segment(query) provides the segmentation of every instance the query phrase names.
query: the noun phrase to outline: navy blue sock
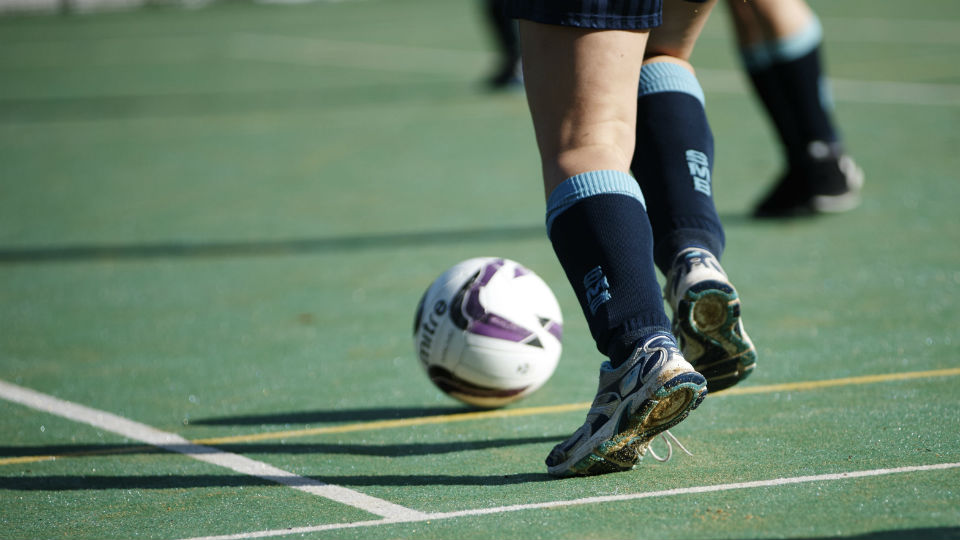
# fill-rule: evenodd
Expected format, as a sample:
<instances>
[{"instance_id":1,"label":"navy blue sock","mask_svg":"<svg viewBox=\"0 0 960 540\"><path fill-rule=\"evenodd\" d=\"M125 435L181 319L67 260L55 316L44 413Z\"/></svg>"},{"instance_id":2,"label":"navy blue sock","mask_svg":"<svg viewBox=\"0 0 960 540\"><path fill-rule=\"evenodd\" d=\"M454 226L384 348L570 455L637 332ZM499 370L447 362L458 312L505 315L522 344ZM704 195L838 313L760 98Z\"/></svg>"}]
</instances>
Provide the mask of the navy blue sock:
<instances>
[{"instance_id":1,"label":"navy blue sock","mask_svg":"<svg viewBox=\"0 0 960 540\"><path fill-rule=\"evenodd\" d=\"M742 50L741 55L756 92L768 113L781 141L790 166L794 168L802 167L810 160L809 147L812 142L819 141L835 145L840 139L832 120L830 100L824 82L820 57L820 45L822 41L822 29L818 20L815 16L806 27L796 34L780 40L764 43Z\"/></svg>"},{"instance_id":2,"label":"navy blue sock","mask_svg":"<svg viewBox=\"0 0 960 540\"><path fill-rule=\"evenodd\" d=\"M796 154L795 149L801 149L804 145L804 139L802 135L792 106L782 90L777 72L771 66L761 69L751 69L747 71L756 94L762 103L775 130L780 140L784 154L791 163L796 157L791 158L791 154Z\"/></svg>"},{"instance_id":3,"label":"navy blue sock","mask_svg":"<svg viewBox=\"0 0 960 540\"><path fill-rule=\"evenodd\" d=\"M676 64L659 62L645 65L642 69L638 103L636 147L631 168L648 202L648 211L655 243L655 262L666 275L676 255L685 248L694 247L705 249L720 259L725 241L724 233L712 199L713 138L705 112L702 90L695 76L683 67Z\"/></svg>"},{"instance_id":4,"label":"navy blue sock","mask_svg":"<svg viewBox=\"0 0 960 540\"><path fill-rule=\"evenodd\" d=\"M616 367L631 354L636 342L656 332L669 332L670 322L664 311L663 301L652 259L653 242L643 196L635 180L627 174L619 171L604 170L585 173L569 178L552 192L547 203L547 230L557 256L577 296L599 351L607 356Z\"/></svg>"}]
</instances>

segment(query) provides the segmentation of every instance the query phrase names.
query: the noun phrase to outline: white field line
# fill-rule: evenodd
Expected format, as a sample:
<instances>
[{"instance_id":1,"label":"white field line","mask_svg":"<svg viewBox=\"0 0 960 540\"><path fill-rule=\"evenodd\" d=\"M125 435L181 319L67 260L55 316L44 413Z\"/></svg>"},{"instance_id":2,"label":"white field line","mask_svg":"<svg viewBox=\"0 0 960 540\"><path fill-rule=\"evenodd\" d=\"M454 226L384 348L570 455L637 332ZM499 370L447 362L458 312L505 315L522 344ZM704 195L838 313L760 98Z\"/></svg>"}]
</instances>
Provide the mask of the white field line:
<instances>
[{"instance_id":1,"label":"white field line","mask_svg":"<svg viewBox=\"0 0 960 540\"><path fill-rule=\"evenodd\" d=\"M426 514L343 487L319 482L237 454L222 451L212 447L195 444L176 434L164 431L106 412L63 400L0 380L0 398L77 422L87 424L132 439L247 475L278 483L310 494L319 496L390 519L407 520L417 520Z\"/></svg>"},{"instance_id":2,"label":"white field line","mask_svg":"<svg viewBox=\"0 0 960 540\"><path fill-rule=\"evenodd\" d=\"M461 73L477 75L476 66L492 62L493 53L392 45L249 33L234 35L228 47L228 56L238 60L247 60L315 67L338 67L418 74L449 75ZM908 105L960 106L960 85L887 81L870 81L839 79L829 79L834 99L843 102ZM743 74L735 70L700 69L697 73L706 92L746 94L749 90Z\"/></svg>"},{"instance_id":3,"label":"white field line","mask_svg":"<svg viewBox=\"0 0 960 540\"><path fill-rule=\"evenodd\" d=\"M828 55L832 43L882 44L887 45L953 45L960 44L960 21L946 17L942 19L912 19L890 18L848 17L831 17L821 16L819 20L823 23L825 40ZM734 39L729 18L714 14L699 39L723 40L727 44L732 52L735 48Z\"/></svg>"},{"instance_id":4,"label":"white field line","mask_svg":"<svg viewBox=\"0 0 960 540\"><path fill-rule=\"evenodd\" d=\"M954 107L960 106L960 85L890 81L870 81L830 78L828 82L834 100L840 102L903 105L947 106ZM747 94L751 92L744 74L736 70L697 69L698 78L707 94L713 93L736 94Z\"/></svg>"},{"instance_id":5,"label":"white field line","mask_svg":"<svg viewBox=\"0 0 960 540\"><path fill-rule=\"evenodd\" d=\"M828 47L831 42L877 43L892 44L960 44L960 21L946 18L942 20L926 19L907 19L856 17L823 17L822 21L825 27L825 40Z\"/></svg>"},{"instance_id":6,"label":"white field line","mask_svg":"<svg viewBox=\"0 0 960 540\"><path fill-rule=\"evenodd\" d=\"M776 487L798 484L844 480L898 474L953 469L960 468L960 462L857 471L744 482L702 486L629 494L591 497L575 499L447 512L426 514L417 518L388 518L380 520L330 524L274 530L268 530L217 536L196 537L187 540L239 540L310 533L344 529L371 527L390 524L444 520L465 517L488 515L528 510L548 509L580 505L628 501L643 499L718 492L745 489Z\"/></svg>"}]
</instances>

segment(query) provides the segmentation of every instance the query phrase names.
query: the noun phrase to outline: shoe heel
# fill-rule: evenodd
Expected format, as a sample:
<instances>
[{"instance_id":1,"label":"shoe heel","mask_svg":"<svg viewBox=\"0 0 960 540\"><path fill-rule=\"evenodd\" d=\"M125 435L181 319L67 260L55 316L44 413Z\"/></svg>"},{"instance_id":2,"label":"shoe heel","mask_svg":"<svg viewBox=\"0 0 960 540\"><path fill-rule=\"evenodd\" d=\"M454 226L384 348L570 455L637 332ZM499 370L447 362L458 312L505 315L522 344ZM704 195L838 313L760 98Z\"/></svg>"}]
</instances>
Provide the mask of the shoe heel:
<instances>
[{"instance_id":1,"label":"shoe heel","mask_svg":"<svg viewBox=\"0 0 960 540\"><path fill-rule=\"evenodd\" d=\"M686 292L678 307L678 315L674 329L681 337L682 345L694 340L702 351L692 363L696 369L706 377L712 391L722 390L746 378L754 369L756 361L756 350L743 332L740 322L741 306L738 295L728 283L706 281L696 285Z\"/></svg>"},{"instance_id":2,"label":"shoe heel","mask_svg":"<svg viewBox=\"0 0 960 540\"><path fill-rule=\"evenodd\" d=\"M704 281L690 288L681 302L680 310L683 317L690 326L690 330L702 335L709 336L724 331L725 327L732 325L740 315L740 302L737 294L730 285L716 281Z\"/></svg>"},{"instance_id":3,"label":"shoe heel","mask_svg":"<svg viewBox=\"0 0 960 540\"><path fill-rule=\"evenodd\" d=\"M692 318L697 330L706 333L712 332L728 323L732 316L739 313L739 302L735 299L731 300L728 295L720 291L712 291L695 300L692 310ZM736 302L736 307L730 304Z\"/></svg>"},{"instance_id":4,"label":"shoe heel","mask_svg":"<svg viewBox=\"0 0 960 540\"><path fill-rule=\"evenodd\" d=\"M700 374L696 372L687 372L672 378L659 389L655 395L656 403L649 412L645 413L639 429L645 436L651 437L675 425L684 419L692 410L696 409L705 397L707 390L706 379Z\"/></svg>"}]
</instances>

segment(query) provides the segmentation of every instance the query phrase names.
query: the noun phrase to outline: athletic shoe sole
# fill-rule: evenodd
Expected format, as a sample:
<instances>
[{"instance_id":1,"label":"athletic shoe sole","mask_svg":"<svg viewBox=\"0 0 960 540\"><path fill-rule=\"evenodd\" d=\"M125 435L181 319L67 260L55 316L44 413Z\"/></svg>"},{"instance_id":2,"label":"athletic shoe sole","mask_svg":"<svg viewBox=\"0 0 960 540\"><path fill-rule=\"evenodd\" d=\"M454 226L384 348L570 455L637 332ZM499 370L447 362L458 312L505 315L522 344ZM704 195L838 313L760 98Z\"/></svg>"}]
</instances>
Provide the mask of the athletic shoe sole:
<instances>
[{"instance_id":1,"label":"athletic shoe sole","mask_svg":"<svg viewBox=\"0 0 960 540\"><path fill-rule=\"evenodd\" d=\"M674 334L684 355L697 371L705 376L710 390L715 392L730 387L749 376L756 366L756 349L743 329L740 317L740 300L732 286L721 281L707 280L695 284L688 289L678 303L674 324Z\"/></svg>"},{"instance_id":2,"label":"athletic shoe sole","mask_svg":"<svg viewBox=\"0 0 960 540\"><path fill-rule=\"evenodd\" d=\"M564 462L548 468L549 473L557 476L594 475L631 470L636 466L650 441L659 434L684 420L692 410L696 409L706 395L707 381L701 374L693 371L663 374L655 384L661 384L650 398L637 403L631 398L643 393L642 389L622 401L614 413L601 428L591 437L591 441L583 446L584 450L569 458Z\"/></svg>"}]
</instances>

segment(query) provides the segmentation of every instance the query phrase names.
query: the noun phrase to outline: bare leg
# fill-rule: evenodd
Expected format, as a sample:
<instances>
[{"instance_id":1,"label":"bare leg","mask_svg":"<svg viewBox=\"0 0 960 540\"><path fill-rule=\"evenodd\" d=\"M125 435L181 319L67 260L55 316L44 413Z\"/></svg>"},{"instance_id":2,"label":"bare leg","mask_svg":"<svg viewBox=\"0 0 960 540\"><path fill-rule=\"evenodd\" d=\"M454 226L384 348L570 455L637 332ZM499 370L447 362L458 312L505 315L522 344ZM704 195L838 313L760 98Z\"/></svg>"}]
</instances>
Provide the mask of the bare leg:
<instances>
[{"instance_id":1,"label":"bare leg","mask_svg":"<svg viewBox=\"0 0 960 540\"><path fill-rule=\"evenodd\" d=\"M628 171L633 151L636 98L640 69L648 34L644 31L601 31L539 24L521 20L520 28L526 90L541 156L545 192L549 195L555 187L568 178L587 171L606 170Z\"/></svg>"},{"instance_id":2,"label":"bare leg","mask_svg":"<svg viewBox=\"0 0 960 540\"><path fill-rule=\"evenodd\" d=\"M814 13L803 0L727 0L740 46L748 46L770 40L794 35L808 25Z\"/></svg>"},{"instance_id":3,"label":"bare leg","mask_svg":"<svg viewBox=\"0 0 960 540\"><path fill-rule=\"evenodd\" d=\"M697 39L708 19L710 13L716 2L712 0L708 2L700 3L689 2L682 0L663 0L663 24L659 27L652 31L646 54L647 59L645 63L655 61L672 61L684 65L692 71L689 61Z\"/></svg>"}]
</instances>

